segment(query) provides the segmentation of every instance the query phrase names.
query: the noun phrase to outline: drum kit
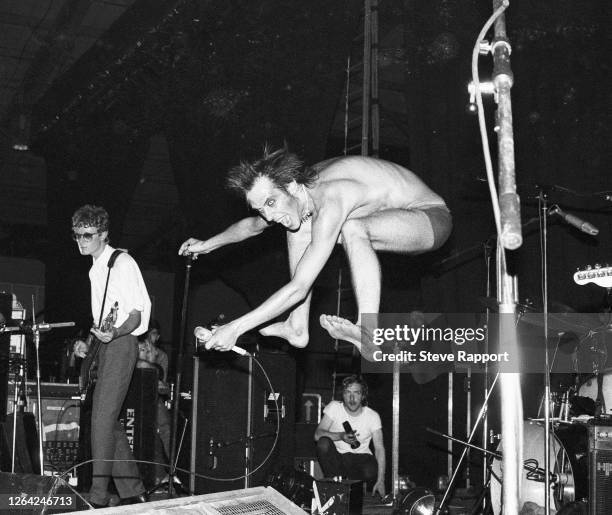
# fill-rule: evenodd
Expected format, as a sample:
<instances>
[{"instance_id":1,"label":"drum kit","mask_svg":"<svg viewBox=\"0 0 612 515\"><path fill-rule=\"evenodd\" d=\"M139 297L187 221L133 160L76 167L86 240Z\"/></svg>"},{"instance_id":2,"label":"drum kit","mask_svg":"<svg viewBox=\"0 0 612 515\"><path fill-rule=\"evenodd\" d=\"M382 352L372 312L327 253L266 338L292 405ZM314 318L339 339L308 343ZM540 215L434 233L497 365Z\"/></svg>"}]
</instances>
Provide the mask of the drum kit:
<instances>
[{"instance_id":1,"label":"drum kit","mask_svg":"<svg viewBox=\"0 0 612 515\"><path fill-rule=\"evenodd\" d=\"M521 505L531 502L540 507L545 505L544 465L546 461L545 430L545 405L549 405L549 421L551 425L551 440L548 451L549 474L551 487L548 502L549 506L558 510L575 502L586 503L589 496L589 427L594 425L609 426L612 433L612 356L608 360L608 356L612 351L612 315L609 311L601 313L581 314L560 303L551 302L551 306L556 313L548 313L548 333L558 335L555 353L561 347L566 347L561 351L572 356L573 370L568 381L567 373L551 392L548 404L542 396L536 417L525 420L523 426L523 455L524 463L521 488ZM576 272L574 279L578 285L593 281L609 290L612 286L612 267L597 267ZM491 464L490 498L494 515L502 514L502 473L500 460L493 460ZM534 312L532 303L519 304L518 321L534 326L543 326L543 314ZM490 309L491 299L480 299Z\"/></svg>"}]
</instances>

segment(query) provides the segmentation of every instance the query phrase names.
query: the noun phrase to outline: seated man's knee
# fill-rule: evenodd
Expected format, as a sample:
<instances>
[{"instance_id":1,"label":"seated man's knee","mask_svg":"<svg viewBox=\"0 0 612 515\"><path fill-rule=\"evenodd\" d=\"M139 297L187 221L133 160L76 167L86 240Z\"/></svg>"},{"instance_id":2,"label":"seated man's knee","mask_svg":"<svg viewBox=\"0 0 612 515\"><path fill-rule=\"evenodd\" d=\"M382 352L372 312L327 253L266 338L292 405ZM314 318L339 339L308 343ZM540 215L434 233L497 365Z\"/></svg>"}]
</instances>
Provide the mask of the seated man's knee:
<instances>
[{"instance_id":1,"label":"seated man's knee","mask_svg":"<svg viewBox=\"0 0 612 515\"><path fill-rule=\"evenodd\" d=\"M317 442L317 452L320 454L325 454L329 453L334 445L333 441L328 437L321 437Z\"/></svg>"}]
</instances>

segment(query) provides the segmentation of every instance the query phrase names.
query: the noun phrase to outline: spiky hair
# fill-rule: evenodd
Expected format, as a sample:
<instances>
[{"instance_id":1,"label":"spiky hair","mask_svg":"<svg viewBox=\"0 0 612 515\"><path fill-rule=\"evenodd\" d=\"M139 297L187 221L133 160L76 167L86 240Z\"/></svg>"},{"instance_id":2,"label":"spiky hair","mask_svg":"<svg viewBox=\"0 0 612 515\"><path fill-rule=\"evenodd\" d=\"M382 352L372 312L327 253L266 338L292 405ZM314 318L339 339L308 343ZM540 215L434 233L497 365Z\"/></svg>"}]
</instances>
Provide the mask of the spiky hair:
<instances>
[{"instance_id":1,"label":"spiky hair","mask_svg":"<svg viewBox=\"0 0 612 515\"><path fill-rule=\"evenodd\" d=\"M299 184L311 186L318 177L318 173L313 169L305 165L296 154L291 153L286 146L276 150L271 150L267 144L264 148L263 158L250 162L243 161L228 172L226 183L229 189L244 195L253 187L255 180L259 177L268 177L277 187L287 190L287 185L295 180Z\"/></svg>"}]
</instances>

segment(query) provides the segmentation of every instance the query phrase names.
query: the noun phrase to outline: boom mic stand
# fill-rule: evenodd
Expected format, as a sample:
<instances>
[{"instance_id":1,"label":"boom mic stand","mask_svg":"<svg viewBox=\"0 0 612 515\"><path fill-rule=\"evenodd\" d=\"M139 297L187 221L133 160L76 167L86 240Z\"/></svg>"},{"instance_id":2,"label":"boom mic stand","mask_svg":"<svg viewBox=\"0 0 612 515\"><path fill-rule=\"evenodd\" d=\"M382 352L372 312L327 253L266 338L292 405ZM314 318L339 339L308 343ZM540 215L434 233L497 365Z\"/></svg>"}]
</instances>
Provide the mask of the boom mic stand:
<instances>
[{"instance_id":1,"label":"boom mic stand","mask_svg":"<svg viewBox=\"0 0 612 515\"><path fill-rule=\"evenodd\" d=\"M178 457L175 450L178 424L180 390L182 375L187 310L190 281L190 275L193 262L197 257L192 254L188 254L185 259L185 276L184 289L181 312L178 353L176 361L176 365L175 381L173 395L173 405L172 422L170 438L170 447L169 466L170 464L168 487L168 498L172 498L174 491L174 479Z\"/></svg>"}]
</instances>

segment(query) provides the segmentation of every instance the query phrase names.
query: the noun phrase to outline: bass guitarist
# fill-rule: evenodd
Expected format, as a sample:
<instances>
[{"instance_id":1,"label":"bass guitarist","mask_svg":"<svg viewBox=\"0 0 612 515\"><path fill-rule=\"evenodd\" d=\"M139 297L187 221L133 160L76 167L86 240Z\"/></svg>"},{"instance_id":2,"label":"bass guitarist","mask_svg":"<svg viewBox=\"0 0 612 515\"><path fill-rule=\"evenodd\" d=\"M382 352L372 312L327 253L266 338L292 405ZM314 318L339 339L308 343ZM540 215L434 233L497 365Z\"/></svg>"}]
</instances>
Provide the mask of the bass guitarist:
<instances>
[{"instance_id":1,"label":"bass guitarist","mask_svg":"<svg viewBox=\"0 0 612 515\"><path fill-rule=\"evenodd\" d=\"M121 407L126 396L138 355L138 345L137 336L146 332L149 322L151 303L138 264L126 253L120 253L113 263L109 263L115 250L108 244L109 216L104 208L86 204L78 209L72 217L72 236L77 244L81 255L92 256L93 263L89 273L91 285L91 305L94 322L91 333L98 341L96 358L97 364L97 378L93 395L91 427L91 444L93 463L93 475L89 502L95 507L106 507L109 501L108 484L112 476L123 505L146 501L145 489L131 451L124 429L118 419ZM112 307L115 311L116 318L109 328L101 323L104 316L111 311ZM75 349L75 354L83 358L91 346L81 342Z\"/></svg>"}]
</instances>

